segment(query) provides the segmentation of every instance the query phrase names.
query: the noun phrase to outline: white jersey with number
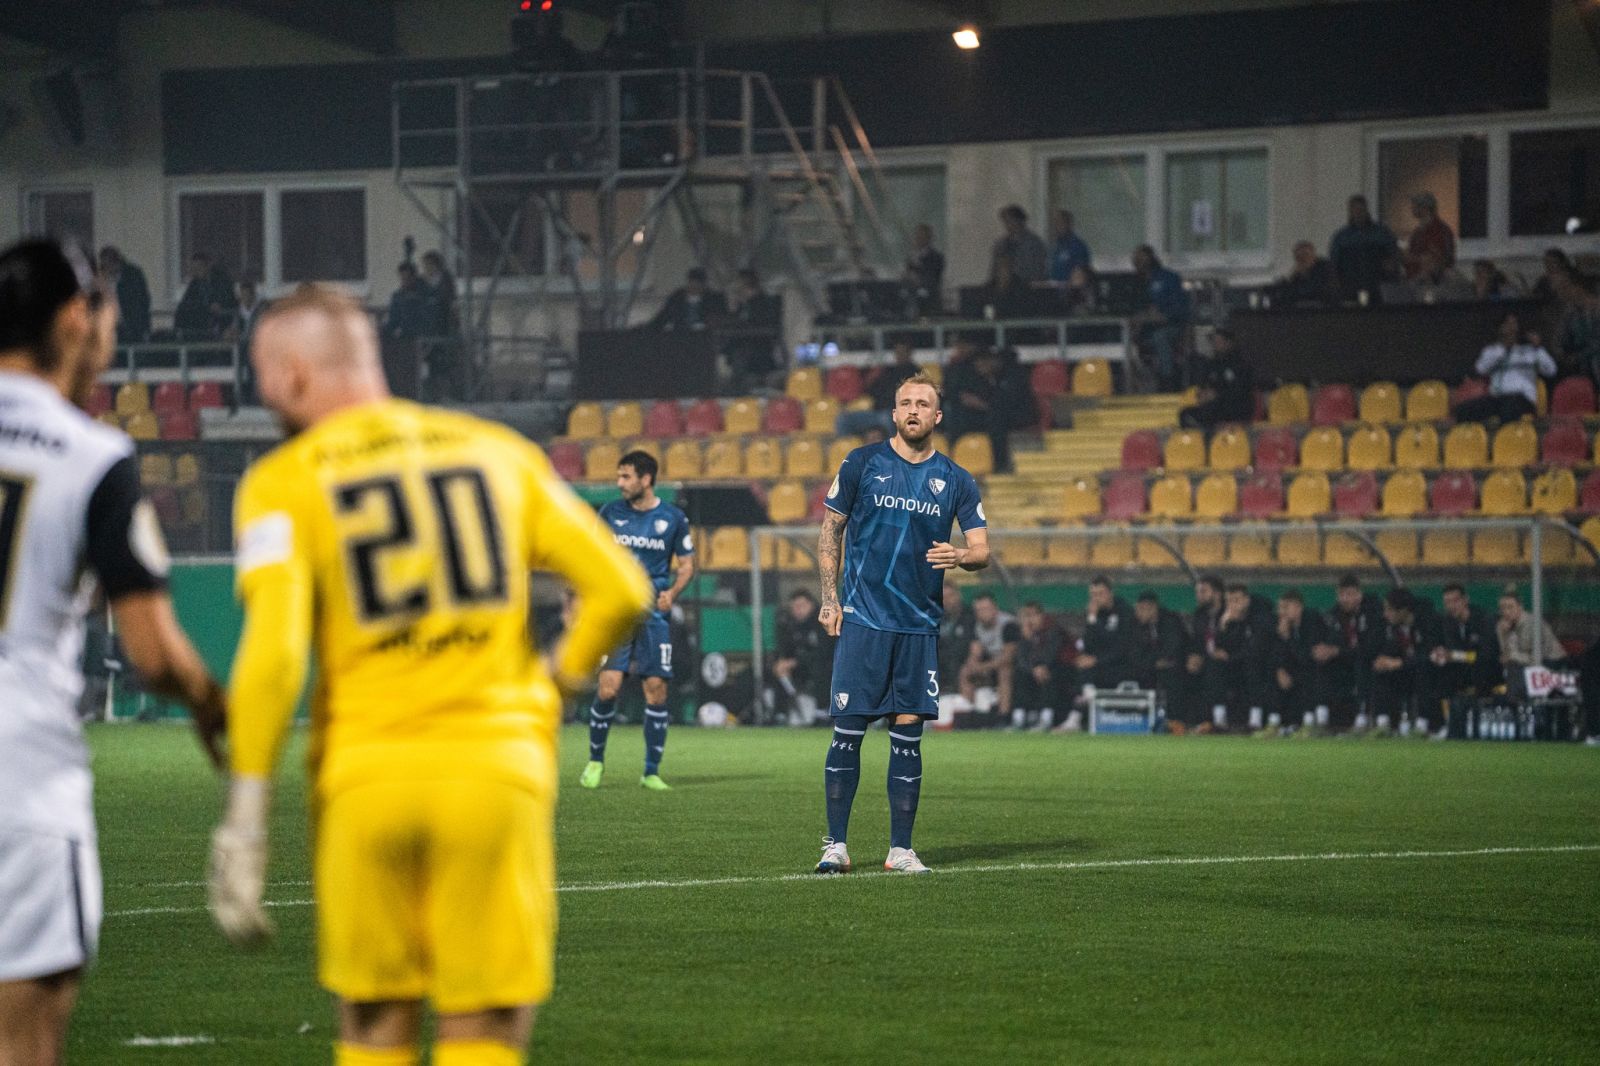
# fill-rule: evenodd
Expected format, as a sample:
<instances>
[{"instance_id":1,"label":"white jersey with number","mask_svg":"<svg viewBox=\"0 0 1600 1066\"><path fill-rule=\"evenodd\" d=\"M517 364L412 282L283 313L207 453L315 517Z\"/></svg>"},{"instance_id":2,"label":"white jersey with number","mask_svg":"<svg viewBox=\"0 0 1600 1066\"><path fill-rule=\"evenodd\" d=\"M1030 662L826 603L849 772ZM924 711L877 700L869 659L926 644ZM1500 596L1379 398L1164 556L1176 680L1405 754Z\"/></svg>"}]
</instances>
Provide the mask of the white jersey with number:
<instances>
[{"instance_id":1,"label":"white jersey with number","mask_svg":"<svg viewBox=\"0 0 1600 1066\"><path fill-rule=\"evenodd\" d=\"M85 617L94 599L97 581L110 596L162 587L167 561L153 510L140 497L132 442L123 434L89 419L43 380L24 374L0 372L0 826L93 836L92 796L87 749L75 708L83 685L81 669Z\"/></svg>"}]
</instances>

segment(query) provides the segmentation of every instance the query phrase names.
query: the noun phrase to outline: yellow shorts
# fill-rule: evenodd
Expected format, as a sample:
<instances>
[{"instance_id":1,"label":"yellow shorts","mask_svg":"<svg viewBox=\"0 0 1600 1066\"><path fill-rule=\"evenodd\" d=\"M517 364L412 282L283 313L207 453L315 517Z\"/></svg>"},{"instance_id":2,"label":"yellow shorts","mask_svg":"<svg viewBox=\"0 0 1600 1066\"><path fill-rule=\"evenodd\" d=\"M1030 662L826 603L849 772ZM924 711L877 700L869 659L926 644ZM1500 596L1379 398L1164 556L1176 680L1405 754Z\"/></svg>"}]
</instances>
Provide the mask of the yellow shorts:
<instances>
[{"instance_id":1,"label":"yellow shorts","mask_svg":"<svg viewBox=\"0 0 1600 1066\"><path fill-rule=\"evenodd\" d=\"M317 823L314 864L320 979L325 988L348 1002L426 999L441 1013L456 1013L545 1001L552 987L556 923L552 799L496 780L445 779L362 784L328 798Z\"/></svg>"}]
</instances>

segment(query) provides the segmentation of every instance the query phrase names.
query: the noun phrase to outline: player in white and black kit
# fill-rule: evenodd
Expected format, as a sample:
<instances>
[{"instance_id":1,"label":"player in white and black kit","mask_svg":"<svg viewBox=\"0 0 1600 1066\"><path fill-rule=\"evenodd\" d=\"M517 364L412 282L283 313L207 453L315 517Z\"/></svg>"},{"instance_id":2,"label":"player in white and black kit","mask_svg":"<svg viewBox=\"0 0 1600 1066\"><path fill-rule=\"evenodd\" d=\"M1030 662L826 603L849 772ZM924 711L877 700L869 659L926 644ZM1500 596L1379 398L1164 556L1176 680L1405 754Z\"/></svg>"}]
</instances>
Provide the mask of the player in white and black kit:
<instances>
[{"instance_id":1,"label":"player in white and black kit","mask_svg":"<svg viewBox=\"0 0 1600 1066\"><path fill-rule=\"evenodd\" d=\"M165 588L167 557L152 507L141 498L133 444L124 434L90 420L77 406L109 361L115 338L116 307L98 291L83 255L46 241L27 241L0 253L0 1062L43 1066L60 1062L81 971L94 955L102 905L88 753L76 711L85 615L100 588L110 602L128 658L152 690L188 705L215 760L223 722L223 694L176 622Z\"/></svg>"}]
</instances>

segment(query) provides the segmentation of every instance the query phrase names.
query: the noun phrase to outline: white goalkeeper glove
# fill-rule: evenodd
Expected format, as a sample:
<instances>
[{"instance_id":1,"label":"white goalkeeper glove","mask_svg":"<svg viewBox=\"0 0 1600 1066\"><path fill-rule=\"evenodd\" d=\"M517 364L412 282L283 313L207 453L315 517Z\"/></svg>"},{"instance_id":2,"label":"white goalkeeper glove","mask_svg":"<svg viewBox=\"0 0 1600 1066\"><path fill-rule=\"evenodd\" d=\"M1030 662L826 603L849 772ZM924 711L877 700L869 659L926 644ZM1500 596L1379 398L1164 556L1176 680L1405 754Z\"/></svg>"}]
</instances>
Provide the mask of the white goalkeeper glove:
<instances>
[{"instance_id":1,"label":"white goalkeeper glove","mask_svg":"<svg viewBox=\"0 0 1600 1066\"><path fill-rule=\"evenodd\" d=\"M263 904L267 858L267 815L270 804L270 785L264 778L235 776L231 779L227 810L222 822L213 833L208 881L208 906L215 922L229 940L241 947L257 946L271 937L274 931Z\"/></svg>"}]
</instances>

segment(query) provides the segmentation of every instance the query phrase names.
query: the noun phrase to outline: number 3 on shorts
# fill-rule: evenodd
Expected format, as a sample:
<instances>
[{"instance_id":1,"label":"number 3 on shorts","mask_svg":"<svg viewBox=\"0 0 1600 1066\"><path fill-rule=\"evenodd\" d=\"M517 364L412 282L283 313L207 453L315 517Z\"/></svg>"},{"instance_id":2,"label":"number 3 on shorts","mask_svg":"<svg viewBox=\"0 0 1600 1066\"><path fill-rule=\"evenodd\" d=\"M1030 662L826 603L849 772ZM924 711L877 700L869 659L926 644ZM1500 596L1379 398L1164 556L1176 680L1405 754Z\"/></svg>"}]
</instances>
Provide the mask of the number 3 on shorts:
<instances>
[{"instance_id":1,"label":"number 3 on shorts","mask_svg":"<svg viewBox=\"0 0 1600 1066\"><path fill-rule=\"evenodd\" d=\"M937 670L928 670L930 686L926 693L931 697L937 699L939 695L939 685L937 675Z\"/></svg>"}]
</instances>

